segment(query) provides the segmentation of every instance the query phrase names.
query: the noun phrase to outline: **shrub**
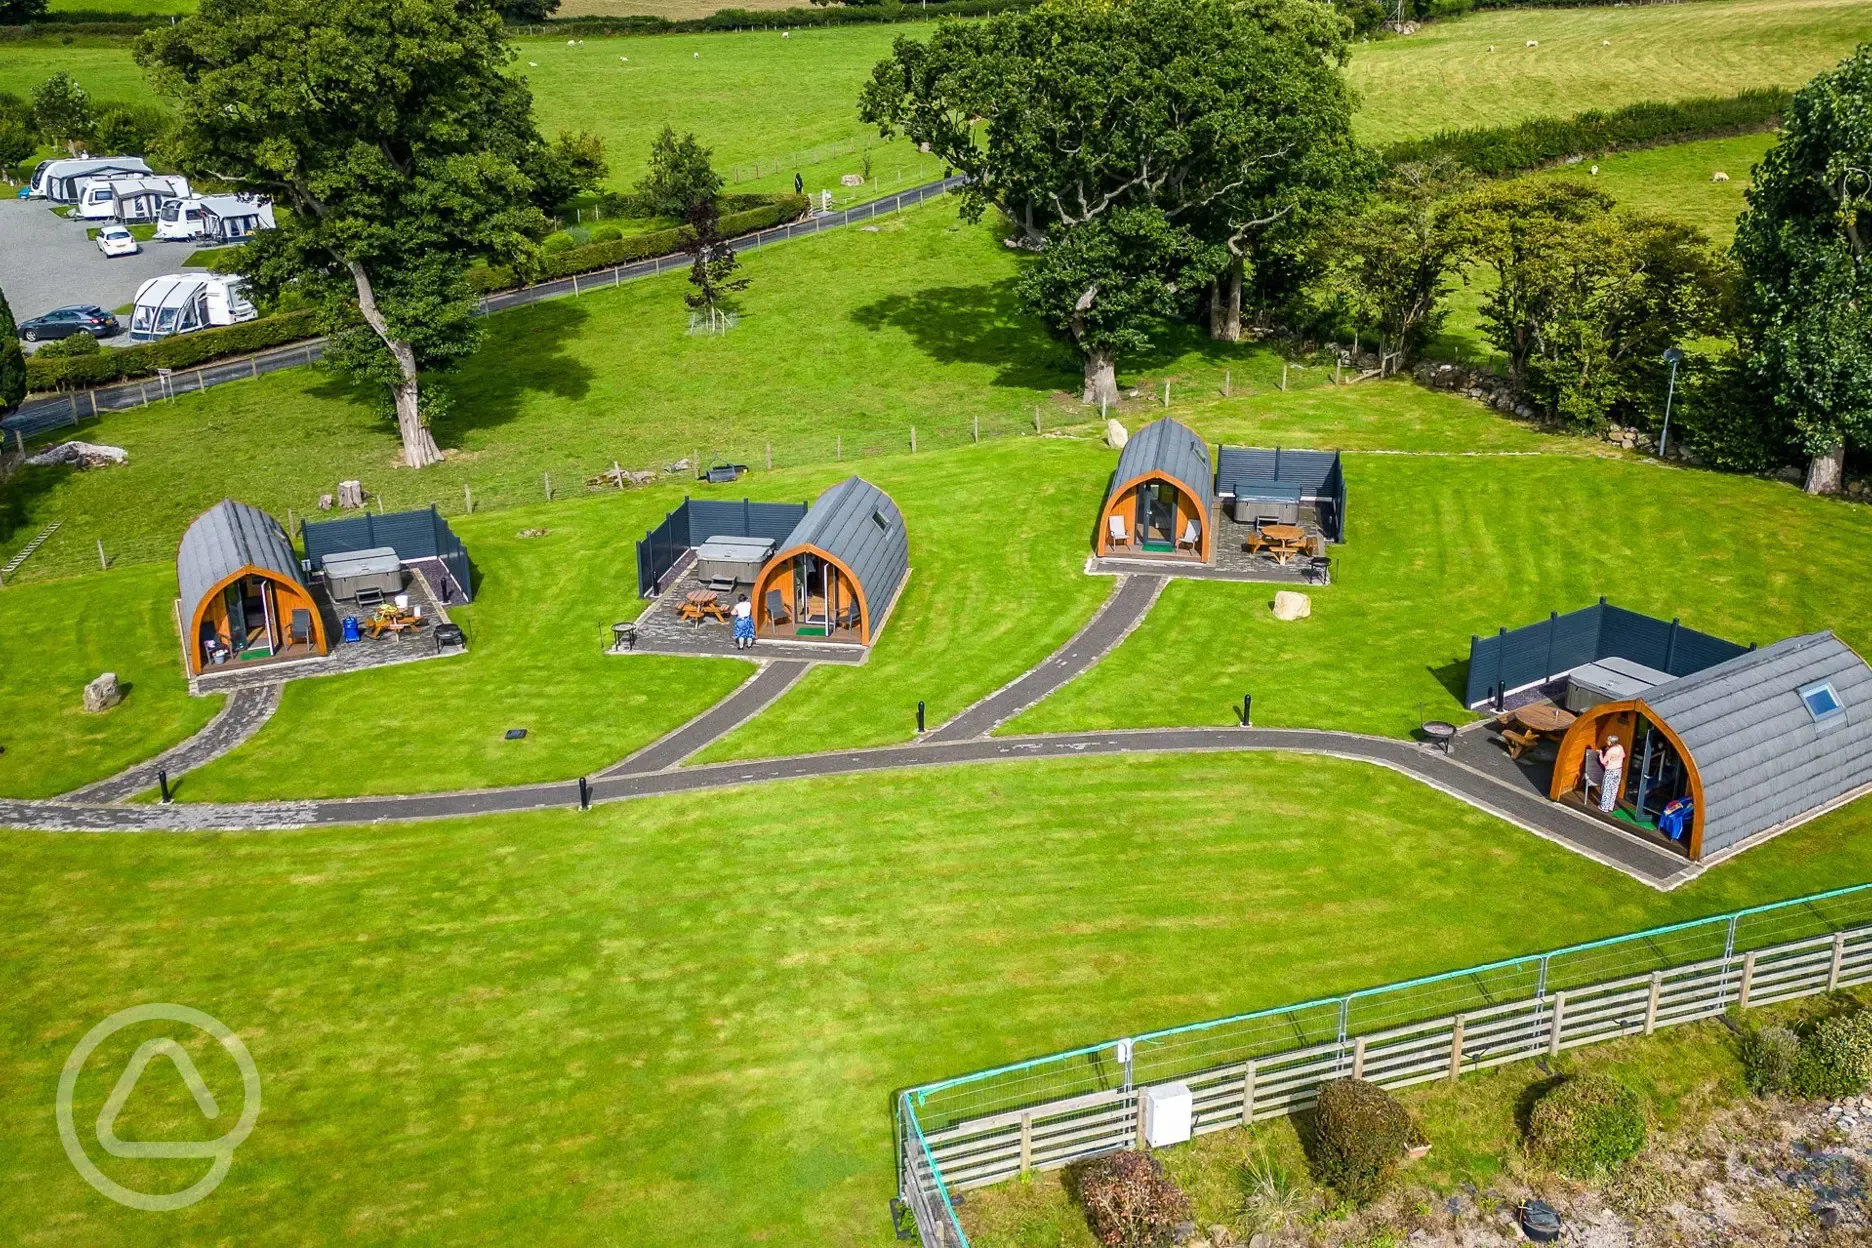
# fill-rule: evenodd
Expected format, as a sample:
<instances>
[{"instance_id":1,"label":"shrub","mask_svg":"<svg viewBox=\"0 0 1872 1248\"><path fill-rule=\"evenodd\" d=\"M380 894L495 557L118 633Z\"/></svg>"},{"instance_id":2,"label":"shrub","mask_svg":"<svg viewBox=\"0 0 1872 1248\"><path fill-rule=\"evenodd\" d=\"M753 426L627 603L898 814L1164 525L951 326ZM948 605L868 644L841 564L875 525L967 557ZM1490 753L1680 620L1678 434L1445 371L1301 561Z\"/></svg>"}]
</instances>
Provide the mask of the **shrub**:
<instances>
[{"instance_id":1,"label":"shrub","mask_svg":"<svg viewBox=\"0 0 1872 1248\"><path fill-rule=\"evenodd\" d=\"M1799 1037L1788 1028L1770 1025L1745 1032L1741 1042L1740 1051L1746 1084L1754 1094L1761 1096L1783 1093L1789 1090L1800 1053L1801 1043Z\"/></svg>"},{"instance_id":2,"label":"shrub","mask_svg":"<svg viewBox=\"0 0 1872 1248\"><path fill-rule=\"evenodd\" d=\"M46 358L44 349L27 359L28 388L37 391L90 386L154 375L158 368L192 368L221 357L245 354L317 336L317 314L310 310L300 310L224 327L207 329L146 344L79 357Z\"/></svg>"},{"instance_id":3,"label":"shrub","mask_svg":"<svg viewBox=\"0 0 1872 1248\"><path fill-rule=\"evenodd\" d=\"M39 357L57 359L100 355L101 349L98 339L91 334L82 332L45 343L37 353Z\"/></svg>"},{"instance_id":4,"label":"shrub","mask_svg":"<svg viewBox=\"0 0 1872 1248\"><path fill-rule=\"evenodd\" d=\"M1872 1011L1861 1010L1853 1013L1827 1018L1814 1025L1802 1038L1799 1053L1790 1076L1789 1090L1798 1096L1833 1099L1858 1095L1872 1078Z\"/></svg>"},{"instance_id":5,"label":"shrub","mask_svg":"<svg viewBox=\"0 0 1872 1248\"><path fill-rule=\"evenodd\" d=\"M1691 355L1679 377L1678 402L1673 413L1673 441L1679 440L1710 466L1730 471L1753 472L1769 471L1800 458L1795 445L1795 430L1774 404L1769 389L1744 353L1727 349L1715 357Z\"/></svg>"},{"instance_id":6,"label":"shrub","mask_svg":"<svg viewBox=\"0 0 1872 1248\"><path fill-rule=\"evenodd\" d=\"M605 224L593 228L590 233L591 242L608 242L620 240L623 236L621 228L615 225Z\"/></svg>"},{"instance_id":7,"label":"shrub","mask_svg":"<svg viewBox=\"0 0 1872 1248\"><path fill-rule=\"evenodd\" d=\"M1101 1244L1114 1248L1153 1248L1171 1243L1176 1224L1191 1217L1188 1199L1155 1157L1143 1153L1122 1151L1090 1160L1079 1170L1079 1194L1092 1230Z\"/></svg>"},{"instance_id":8,"label":"shrub","mask_svg":"<svg viewBox=\"0 0 1872 1248\"><path fill-rule=\"evenodd\" d=\"M1540 118L1509 126L1442 131L1428 137L1391 144L1382 150L1382 157L1391 165L1449 156L1478 174L1493 177L1530 171L1571 157L1664 141L1679 141L1769 126L1777 119L1792 97L1782 89L1755 89L1730 97L1701 97L1669 103L1640 103L1607 112L1592 110L1567 118Z\"/></svg>"},{"instance_id":9,"label":"shrub","mask_svg":"<svg viewBox=\"0 0 1872 1248\"><path fill-rule=\"evenodd\" d=\"M1569 1078L1540 1098L1531 1112L1529 1126L1529 1152L1563 1174L1581 1179L1612 1173L1642 1149L1646 1135L1645 1106L1639 1094L1610 1077L1589 1074Z\"/></svg>"},{"instance_id":10,"label":"shrub","mask_svg":"<svg viewBox=\"0 0 1872 1248\"><path fill-rule=\"evenodd\" d=\"M570 250L578 244L570 232L560 231L549 235L541 242L541 251L548 255L552 255Z\"/></svg>"},{"instance_id":11,"label":"shrub","mask_svg":"<svg viewBox=\"0 0 1872 1248\"><path fill-rule=\"evenodd\" d=\"M1315 1162L1319 1178L1349 1199L1363 1205L1382 1192L1410 1146L1413 1128L1409 1113L1397 1099L1376 1084L1360 1079L1339 1079L1321 1086L1316 1106L1317 1142Z\"/></svg>"}]
</instances>

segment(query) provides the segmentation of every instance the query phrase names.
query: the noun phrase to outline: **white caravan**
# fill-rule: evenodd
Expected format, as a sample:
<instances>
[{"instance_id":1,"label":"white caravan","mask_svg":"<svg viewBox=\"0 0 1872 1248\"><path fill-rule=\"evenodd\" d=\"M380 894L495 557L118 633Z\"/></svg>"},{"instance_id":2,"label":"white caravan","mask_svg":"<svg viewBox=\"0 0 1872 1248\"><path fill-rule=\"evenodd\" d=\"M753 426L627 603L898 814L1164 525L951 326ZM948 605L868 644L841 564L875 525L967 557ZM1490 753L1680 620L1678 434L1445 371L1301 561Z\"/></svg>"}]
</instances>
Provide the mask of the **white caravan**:
<instances>
[{"instance_id":1,"label":"white caravan","mask_svg":"<svg viewBox=\"0 0 1872 1248\"><path fill-rule=\"evenodd\" d=\"M186 196L189 190L187 180L179 175L132 176L92 177L81 181L76 215L86 220L113 220L121 222L147 222L156 220L164 203Z\"/></svg>"},{"instance_id":2,"label":"white caravan","mask_svg":"<svg viewBox=\"0 0 1872 1248\"><path fill-rule=\"evenodd\" d=\"M30 186L31 195L54 203L69 204L78 202L81 183L87 179L101 180L116 176L149 176L153 171L141 157L113 156L104 158L88 157L45 161L36 168Z\"/></svg>"},{"instance_id":3,"label":"white caravan","mask_svg":"<svg viewBox=\"0 0 1872 1248\"><path fill-rule=\"evenodd\" d=\"M192 239L220 243L238 243L260 230L274 228L275 220L271 203L268 199L237 195L212 195L177 200L165 205L157 219L157 238L168 240Z\"/></svg>"},{"instance_id":4,"label":"white caravan","mask_svg":"<svg viewBox=\"0 0 1872 1248\"><path fill-rule=\"evenodd\" d=\"M258 312L244 296L244 282L240 277L209 274L173 274L150 279L137 289L128 337L134 342L148 342L213 326L222 326L255 319Z\"/></svg>"}]
</instances>

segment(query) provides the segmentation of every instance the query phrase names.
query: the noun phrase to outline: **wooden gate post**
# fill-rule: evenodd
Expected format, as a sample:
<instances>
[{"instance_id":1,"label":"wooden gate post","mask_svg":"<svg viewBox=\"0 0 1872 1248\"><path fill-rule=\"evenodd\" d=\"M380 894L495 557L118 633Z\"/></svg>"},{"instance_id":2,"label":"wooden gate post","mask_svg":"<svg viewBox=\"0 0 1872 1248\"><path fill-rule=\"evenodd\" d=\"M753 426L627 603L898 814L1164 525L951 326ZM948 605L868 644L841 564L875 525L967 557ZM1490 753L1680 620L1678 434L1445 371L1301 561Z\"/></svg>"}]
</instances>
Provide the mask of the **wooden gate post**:
<instances>
[{"instance_id":1,"label":"wooden gate post","mask_svg":"<svg viewBox=\"0 0 1872 1248\"><path fill-rule=\"evenodd\" d=\"M1567 994L1561 991L1553 996L1548 1051L1548 1056L1556 1056L1560 1054Z\"/></svg>"},{"instance_id":2,"label":"wooden gate post","mask_svg":"<svg viewBox=\"0 0 1872 1248\"><path fill-rule=\"evenodd\" d=\"M1453 1021L1448 1079L1453 1082L1459 1078L1461 1071L1461 1063L1464 1044L1465 1014L1456 1014Z\"/></svg>"},{"instance_id":3,"label":"wooden gate post","mask_svg":"<svg viewBox=\"0 0 1872 1248\"><path fill-rule=\"evenodd\" d=\"M1841 974L1846 937L1844 932L1834 934L1832 952L1827 980L1826 991L1832 992L1837 990Z\"/></svg>"},{"instance_id":4,"label":"wooden gate post","mask_svg":"<svg viewBox=\"0 0 1872 1248\"><path fill-rule=\"evenodd\" d=\"M1647 1037L1655 1032L1663 975L1661 971L1654 971L1651 976L1643 1032Z\"/></svg>"},{"instance_id":5,"label":"wooden gate post","mask_svg":"<svg viewBox=\"0 0 1872 1248\"><path fill-rule=\"evenodd\" d=\"M1243 1079L1243 1093L1242 1126L1252 1125L1255 1095L1256 1065L1252 1060L1246 1063Z\"/></svg>"},{"instance_id":6,"label":"wooden gate post","mask_svg":"<svg viewBox=\"0 0 1872 1248\"><path fill-rule=\"evenodd\" d=\"M1032 1167L1032 1139L1033 1113L1029 1111L1021 1115L1020 1122L1019 1161L1021 1174L1028 1174Z\"/></svg>"},{"instance_id":7,"label":"wooden gate post","mask_svg":"<svg viewBox=\"0 0 1872 1248\"><path fill-rule=\"evenodd\" d=\"M1738 999L1738 1008L1744 1010L1748 1009L1758 952L1750 951L1745 956L1742 971Z\"/></svg>"},{"instance_id":8,"label":"wooden gate post","mask_svg":"<svg viewBox=\"0 0 1872 1248\"><path fill-rule=\"evenodd\" d=\"M1355 1041L1353 1057L1352 1078L1361 1080L1364 1076L1364 1071L1367 1042L1366 1037L1358 1037Z\"/></svg>"}]
</instances>

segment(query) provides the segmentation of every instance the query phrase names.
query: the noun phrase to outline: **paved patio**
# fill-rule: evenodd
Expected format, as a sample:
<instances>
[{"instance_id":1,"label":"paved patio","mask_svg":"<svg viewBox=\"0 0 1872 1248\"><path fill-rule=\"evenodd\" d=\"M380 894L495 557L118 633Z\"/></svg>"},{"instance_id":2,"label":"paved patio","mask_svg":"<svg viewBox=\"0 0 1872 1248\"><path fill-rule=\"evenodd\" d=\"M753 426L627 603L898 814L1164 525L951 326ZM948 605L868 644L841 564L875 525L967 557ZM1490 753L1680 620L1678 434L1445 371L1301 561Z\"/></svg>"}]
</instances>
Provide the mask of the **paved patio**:
<instances>
[{"instance_id":1,"label":"paved patio","mask_svg":"<svg viewBox=\"0 0 1872 1248\"><path fill-rule=\"evenodd\" d=\"M634 641L623 650L614 646L608 653L644 653L767 660L793 660L854 665L864 663L869 649L853 642L758 639L752 651L736 650L730 622L707 617L698 623L681 619L680 608L689 592L707 588L701 581L697 564L692 559L635 621ZM751 587L744 584L718 596L724 608L731 607L738 594L750 592Z\"/></svg>"},{"instance_id":2,"label":"paved patio","mask_svg":"<svg viewBox=\"0 0 1872 1248\"><path fill-rule=\"evenodd\" d=\"M1254 525L1233 521L1219 502L1212 503L1213 558L1207 565L1187 556L1154 558L1146 556L1089 557L1084 571L1093 575L1153 575L1173 578L1292 585L1319 584L1308 580L1306 559L1303 555L1282 566L1271 557L1249 553L1246 547ZM1306 508L1300 520L1311 531L1318 528L1307 513L1313 509ZM1329 558L1333 548L1327 547Z\"/></svg>"}]
</instances>

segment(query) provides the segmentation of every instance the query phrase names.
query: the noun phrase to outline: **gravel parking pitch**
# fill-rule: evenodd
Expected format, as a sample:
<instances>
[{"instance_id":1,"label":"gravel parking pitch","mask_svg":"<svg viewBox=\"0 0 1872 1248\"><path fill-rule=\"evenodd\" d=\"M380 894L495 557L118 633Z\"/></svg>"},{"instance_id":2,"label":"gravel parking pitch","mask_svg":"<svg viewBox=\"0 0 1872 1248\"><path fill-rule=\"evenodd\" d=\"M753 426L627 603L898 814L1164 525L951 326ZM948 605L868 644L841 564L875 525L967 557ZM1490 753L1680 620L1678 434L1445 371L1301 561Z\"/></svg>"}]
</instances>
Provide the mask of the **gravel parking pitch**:
<instances>
[{"instance_id":1,"label":"gravel parking pitch","mask_svg":"<svg viewBox=\"0 0 1872 1248\"><path fill-rule=\"evenodd\" d=\"M154 276L183 271L182 264L195 249L193 242L144 242L136 255L106 259L87 236L89 227L103 223L60 219L43 200L0 199L0 285L17 320L25 320L70 304L95 304L111 311L129 304L142 282Z\"/></svg>"}]
</instances>

